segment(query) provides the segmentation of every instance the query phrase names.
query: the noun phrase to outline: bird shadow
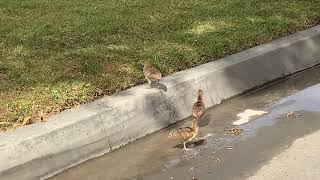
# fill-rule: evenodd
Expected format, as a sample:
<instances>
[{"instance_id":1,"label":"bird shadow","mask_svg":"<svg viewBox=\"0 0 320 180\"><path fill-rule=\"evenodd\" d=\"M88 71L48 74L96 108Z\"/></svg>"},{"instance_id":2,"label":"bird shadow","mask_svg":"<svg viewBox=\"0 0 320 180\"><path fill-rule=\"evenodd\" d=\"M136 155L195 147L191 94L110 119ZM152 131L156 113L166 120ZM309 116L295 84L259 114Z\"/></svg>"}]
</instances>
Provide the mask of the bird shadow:
<instances>
[{"instance_id":1,"label":"bird shadow","mask_svg":"<svg viewBox=\"0 0 320 180\"><path fill-rule=\"evenodd\" d=\"M208 116L204 116L206 115L202 116L202 117L199 121L198 125L200 126L198 127L203 127L207 126L210 122L210 117Z\"/></svg>"},{"instance_id":2,"label":"bird shadow","mask_svg":"<svg viewBox=\"0 0 320 180\"><path fill-rule=\"evenodd\" d=\"M197 147L201 145L205 142L205 139L198 139L198 140L190 142L188 142L186 143L186 147L189 148L189 147L193 148ZM183 144L178 144L173 147L175 148L183 149Z\"/></svg>"},{"instance_id":3,"label":"bird shadow","mask_svg":"<svg viewBox=\"0 0 320 180\"><path fill-rule=\"evenodd\" d=\"M161 83L155 82L151 82L150 87L151 88L159 89L164 91L167 92L167 86Z\"/></svg>"}]
</instances>

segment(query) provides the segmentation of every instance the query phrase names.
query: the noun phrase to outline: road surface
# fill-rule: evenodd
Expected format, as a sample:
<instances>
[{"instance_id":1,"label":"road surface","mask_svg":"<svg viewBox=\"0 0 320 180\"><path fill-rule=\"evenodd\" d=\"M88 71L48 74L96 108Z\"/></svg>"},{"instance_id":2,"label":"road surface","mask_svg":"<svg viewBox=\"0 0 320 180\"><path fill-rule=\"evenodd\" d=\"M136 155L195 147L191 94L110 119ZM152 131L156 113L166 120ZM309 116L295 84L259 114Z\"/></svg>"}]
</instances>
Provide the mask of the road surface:
<instances>
[{"instance_id":1,"label":"road surface","mask_svg":"<svg viewBox=\"0 0 320 180\"><path fill-rule=\"evenodd\" d=\"M190 180L194 179L203 180L224 179L286 179L290 180L301 179L320 179L320 67L316 67L279 81L266 87L228 101L219 106L208 109L200 123L201 131L199 140L189 144L190 151L183 153L178 142L168 142L167 137L170 130L177 127L190 125L190 118L167 129L146 137L104 156L83 163L51 178L53 180L172 180ZM240 134L230 134L224 129L231 129L237 127L243 130Z\"/></svg>"}]
</instances>

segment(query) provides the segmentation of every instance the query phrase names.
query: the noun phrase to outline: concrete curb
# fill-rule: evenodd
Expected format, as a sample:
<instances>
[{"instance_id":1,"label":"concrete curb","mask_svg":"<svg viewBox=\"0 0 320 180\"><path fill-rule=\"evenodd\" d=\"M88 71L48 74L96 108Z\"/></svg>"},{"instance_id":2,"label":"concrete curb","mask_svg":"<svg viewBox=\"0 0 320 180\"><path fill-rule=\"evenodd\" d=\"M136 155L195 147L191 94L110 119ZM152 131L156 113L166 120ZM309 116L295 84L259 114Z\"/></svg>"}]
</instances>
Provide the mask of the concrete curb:
<instances>
[{"instance_id":1,"label":"concrete curb","mask_svg":"<svg viewBox=\"0 0 320 180\"><path fill-rule=\"evenodd\" d=\"M106 97L89 104L76 108L53 117L46 123L34 124L0 136L0 179L39 179L48 177L76 164L109 152L137 139L166 127L191 115L191 109L196 97L196 90L201 87L204 91L205 104L208 108L219 103L223 100L242 93L247 90L273 80L313 66L320 63L320 25L312 28L241 52L191 69L179 72L171 76L165 77L161 82L166 86L167 92L154 89L146 89L146 85L137 86L110 97Z\"/></svg>"}]
</instances>

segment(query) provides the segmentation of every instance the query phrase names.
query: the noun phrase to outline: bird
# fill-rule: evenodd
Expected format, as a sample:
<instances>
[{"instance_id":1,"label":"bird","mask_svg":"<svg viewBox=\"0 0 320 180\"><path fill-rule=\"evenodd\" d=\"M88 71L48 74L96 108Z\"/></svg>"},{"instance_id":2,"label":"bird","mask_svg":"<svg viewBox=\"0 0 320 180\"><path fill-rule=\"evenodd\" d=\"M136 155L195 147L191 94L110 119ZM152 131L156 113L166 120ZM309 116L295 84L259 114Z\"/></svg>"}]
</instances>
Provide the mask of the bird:
<instances>
[{"instance_id":1,"label":"bird","mask_svg":"<svg viewBox=\"0 0 320 180\"><path fill-rule=\"evenodd\" d=\"M203 90L199 89L198 92L197 100L194 104L192 110L192 115L194 119L199 120L200 120L200 119L204 113L205 111L205 105L203 101Z\"/></svg>"},{"instance_id":2,"label":"bird","mask_svg":"<svg viewBox=\"0 0 320 180\"><path fill-rule=\"evenodd\" d=\"M150 88L151 86L152 81L157 81L158 85L160 80L162 77L162 75L160 71L153 67L152 67L148 61L145 61L144 64L143 72L145 77L148 81L149 85Z\"/></svg>"},{"instance_id":3,"label":"bird","mask_svg":"<svg viewBox=\"0 0 320 180\"><path fill-rule=\"evenodd\" d=\"M193 119L191 127L182 127L178 129L174 130L173 130L169 133L168 138L170 140L181 140L179 141L183 142L183 148L185 151L189 151L188 150L186 147L186 142L191 141L195 138L198 133L199 127L196 119Z\"/></svg>"}]
</instances>

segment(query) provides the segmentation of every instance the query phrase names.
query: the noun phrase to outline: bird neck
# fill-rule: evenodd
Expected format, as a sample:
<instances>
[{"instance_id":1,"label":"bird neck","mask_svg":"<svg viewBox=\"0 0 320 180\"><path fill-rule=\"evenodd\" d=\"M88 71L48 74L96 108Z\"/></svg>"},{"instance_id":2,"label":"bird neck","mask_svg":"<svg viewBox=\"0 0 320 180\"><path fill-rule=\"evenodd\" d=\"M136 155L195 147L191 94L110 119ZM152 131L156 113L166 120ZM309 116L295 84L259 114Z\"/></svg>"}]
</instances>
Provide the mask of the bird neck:
<instances>
[{"instance_id":1,"label":"bird neck","mask_svg":"<svg viewBox=\"0 0 320 180\"><path fill-rule=\"evenodd\" d=\"M146 69L150 67L149 63L147 62L145 62L144 65L144 69Z\"/></svg>"},{"instance_id":2,"label":"bird neck","mask_svg":"<svg viewBox=\"0 0 320 180\"><path fill-rule=\"evenodd\" d=\"M203 98L201 94L198 94L197 101L198 102L203 102Z\"/></svg>"},{"instance_id":3,"label":"bird neck","mask_svg":"<svg viewBox=\"0 0 320 180\"><path fill-rule=\"evenodd\" d=\"M192 128L194 132L198 132L199 127L196 119L193 119L192 124Z\"/></svg>"}]
</instances>

